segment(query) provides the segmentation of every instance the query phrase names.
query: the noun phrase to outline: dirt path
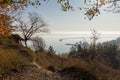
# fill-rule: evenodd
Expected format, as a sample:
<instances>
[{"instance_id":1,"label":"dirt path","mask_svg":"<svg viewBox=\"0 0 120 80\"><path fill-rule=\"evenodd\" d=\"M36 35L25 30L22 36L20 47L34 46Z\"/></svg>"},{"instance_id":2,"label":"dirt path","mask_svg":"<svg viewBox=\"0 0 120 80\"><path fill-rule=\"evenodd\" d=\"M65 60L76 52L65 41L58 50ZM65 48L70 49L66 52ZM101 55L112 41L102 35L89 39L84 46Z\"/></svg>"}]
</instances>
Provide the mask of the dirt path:
<instances>
[{"instance_id":1,"label":"dirt path","mask_svg":"<svg viewBox=\"0 0 120 80\"><path fill-rule=\"evenodd\" d=\"M32 64L36 66L36 67L44 72L44 73L49 74L53 74L53 72L45 69L41 67L41 66L37 64L36 60L36 56L35 54L33 60Z\"/></svg>"}]
</instances>

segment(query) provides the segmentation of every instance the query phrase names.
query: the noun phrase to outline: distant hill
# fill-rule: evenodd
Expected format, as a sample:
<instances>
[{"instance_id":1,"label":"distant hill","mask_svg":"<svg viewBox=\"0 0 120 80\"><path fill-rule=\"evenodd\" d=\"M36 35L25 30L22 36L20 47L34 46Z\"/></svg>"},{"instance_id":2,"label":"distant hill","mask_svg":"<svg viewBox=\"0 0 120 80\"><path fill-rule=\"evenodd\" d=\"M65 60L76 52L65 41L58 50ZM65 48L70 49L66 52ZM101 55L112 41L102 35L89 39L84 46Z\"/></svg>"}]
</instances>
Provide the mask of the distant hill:
<instances>
[{"instance_id":1,"label":"distant hill","mask_svg":"<svg viewBox=\"0 0 120 80\"><path fill-rule=\"evenodd\" d=\"M114 44L118 46L118 49L120 49L120 37L116 38L116 39L104 42L102 43L106 43L114 45Z\"/></svg>"},{"instance_id":2,"label":"distant hill","mask_svg":"<svg viewBox=\"0 0 120 80\"><path fill-rule=\"evenodd\" d=\"M120 37L116 38L116 39L104 42L105 43L116 44L120 44Z\"/></svg>"}]
</instances>

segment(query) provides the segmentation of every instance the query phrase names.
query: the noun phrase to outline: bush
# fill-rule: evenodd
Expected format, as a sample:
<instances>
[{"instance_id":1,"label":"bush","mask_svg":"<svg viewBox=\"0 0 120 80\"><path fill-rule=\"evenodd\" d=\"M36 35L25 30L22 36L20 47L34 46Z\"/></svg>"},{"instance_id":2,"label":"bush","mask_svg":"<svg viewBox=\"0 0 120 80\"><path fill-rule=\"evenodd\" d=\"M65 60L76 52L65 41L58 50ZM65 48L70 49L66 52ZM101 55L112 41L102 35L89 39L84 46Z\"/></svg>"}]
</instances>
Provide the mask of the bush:
<instances>
[{"instance_id":1,"label":"bush","mask_svg":"<svg viewBox=\"0 0 120 80\"><path fill-rule=\"evenodd\" d=\"M53 72L55 72L55 67L53 66L48 66L48 70L49 70Z\"/></svg>"}]
</instances>

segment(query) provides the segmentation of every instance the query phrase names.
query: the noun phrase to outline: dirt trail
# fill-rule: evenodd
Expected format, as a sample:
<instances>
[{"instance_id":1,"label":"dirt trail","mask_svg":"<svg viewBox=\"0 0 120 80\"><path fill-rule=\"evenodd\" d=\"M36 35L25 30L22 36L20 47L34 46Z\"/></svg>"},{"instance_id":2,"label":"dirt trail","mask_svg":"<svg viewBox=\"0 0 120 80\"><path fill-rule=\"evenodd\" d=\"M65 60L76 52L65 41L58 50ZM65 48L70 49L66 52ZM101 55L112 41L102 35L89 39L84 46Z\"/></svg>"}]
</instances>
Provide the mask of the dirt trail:
<instances>
[{"instance_id":1,"label":"dirt trail","mask_svg":"<svg viewBox=\"0 0 120 80\"><path fill-rule=\"evenodd\" d=\"M31 63L37 67L37 68L41 70L45 73L49 75L49 74L53 74L53 72L45 69L43 68L34 61Z\"/></svg>"},{"instance_id":2,"label":"dirt trail","mask_svg":"<svg viewBox=\"0 0 120 80\"><path fill-rule=\"evenodd\" d=\"M35 54L33 60L32 64L36 66L37 68L41 70L47 74L53 74L53 72L45 69L40 66L36 61L36 56Z\"/></svg>"}]
</instances>

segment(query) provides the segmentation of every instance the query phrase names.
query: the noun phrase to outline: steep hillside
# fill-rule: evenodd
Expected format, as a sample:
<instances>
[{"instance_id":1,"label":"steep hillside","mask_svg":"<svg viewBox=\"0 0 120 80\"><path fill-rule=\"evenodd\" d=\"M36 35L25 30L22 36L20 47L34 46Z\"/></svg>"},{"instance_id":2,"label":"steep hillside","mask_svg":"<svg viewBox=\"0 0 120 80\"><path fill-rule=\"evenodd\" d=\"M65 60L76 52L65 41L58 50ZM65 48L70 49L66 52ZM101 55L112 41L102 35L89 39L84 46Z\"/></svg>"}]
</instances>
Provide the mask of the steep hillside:
<instances>
[{"instance_id":1,"label":"steep hillside","mask_svg":"<svg viewBox=\"0 0 120 80\"><path fill-rule=\"evenodd\" d=\"M62 57L51 53L51 52L46 51L34 53L33 51L28 48L25 47L21 44L19 42L21 39L17 36L19 35L15 35L5 38L0 38L0 80L118 80L120 79L119 74L120 76L120 72L119 70L115 70L110 66L106 66L106 65L96 61L97 62L87 62L79 58L73 58L66 56L62 56Z\"/></svg>"},{"instance_id":2,"label":"steep hillside","mask_svg":"<svg viewBox=\"0 0 120 80\"><path fill-rule=\"evenodd\" d=\"M0 41L0 80L46 80L48 78L51 80L55 80L57 79L62 80L60 76L59 78L59 75L52 73L54 72L48 71L49 70L43 68L45 65L45 67L49 66L46 64L51 63L53 58L53 61L55 57L54 56L51 60L50 58L50 56L48 60L46 59L42 59L44 58L48 55L43 55L36 57L36 53L35 53L31 50L30 49L23 46L20 42L21 39L20 38L18 35L12 35L12 36L5 38L7 37L2 38L1 36ZM45 63L41 65L38 65L37 61L36 63L36 61L36 60L38 57L41 58L39 62Z\"/></svg>"},{"instance_id":3,"label":"steep hillside","mask_svg":"<svg viewBox=\"0 0 120 80\"><path fill-rule=\"evenodd\" d=\"M18 42L17 43L15 38L14 40L14 36L10 36L12 37L4 38L0 38L0 74L3 74L9 72L11 70L15 70L20 69L18 68L22 65L31 63L33 60L34 55L32 51L29 49L24 47L20 44Z\"/></svg>"}]
</instances>

